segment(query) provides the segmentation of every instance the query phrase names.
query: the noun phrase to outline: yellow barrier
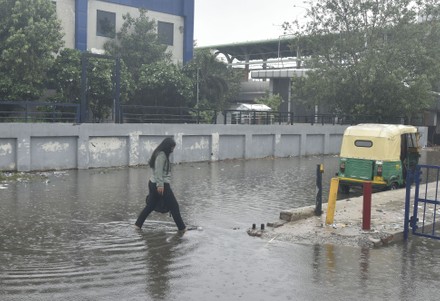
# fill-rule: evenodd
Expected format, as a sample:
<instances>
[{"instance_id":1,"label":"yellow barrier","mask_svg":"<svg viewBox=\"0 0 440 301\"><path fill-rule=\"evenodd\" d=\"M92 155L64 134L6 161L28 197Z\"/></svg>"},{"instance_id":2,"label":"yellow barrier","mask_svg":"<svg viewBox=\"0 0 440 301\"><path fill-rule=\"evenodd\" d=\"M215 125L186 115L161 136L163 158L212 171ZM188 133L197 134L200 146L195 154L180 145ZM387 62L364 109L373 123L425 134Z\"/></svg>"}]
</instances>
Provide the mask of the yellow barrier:
<instances>
[{"instance_id":1,"label":"yellow barrier","mask_svg":"<svg viewBox=\"0 0 440 301\"><path fill-rule=\"evenodd\" d=\"M330 189L329 194L327 207L326 224L333 224L334 220L334 216L336 203L337 196L339 183L339 178L332 178L331 181Z\"/></svg>"}]
</instances>

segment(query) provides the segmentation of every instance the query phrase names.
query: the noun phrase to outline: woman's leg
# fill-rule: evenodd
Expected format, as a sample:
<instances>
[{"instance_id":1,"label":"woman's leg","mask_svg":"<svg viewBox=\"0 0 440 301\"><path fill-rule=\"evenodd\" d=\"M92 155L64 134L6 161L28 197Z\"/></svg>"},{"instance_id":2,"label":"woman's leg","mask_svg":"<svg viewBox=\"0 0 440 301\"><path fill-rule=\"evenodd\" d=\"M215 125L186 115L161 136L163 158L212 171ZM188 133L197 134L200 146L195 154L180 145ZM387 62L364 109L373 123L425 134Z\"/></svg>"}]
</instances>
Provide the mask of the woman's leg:
<instances>
[{"instance_id":1,"label":"woman's leg","mask_svg":"<svg viewBox=\"0 0 440 301\"><path fill-rule=\"evenodd\" d=\"M135 223L136 226L140 228L142 227L145 221L148 216L154 209L156 205L157 199L157 192L156 185L150 181L149 182L148 184L149 188L149 200L145 207L142 211L138 217L137 221Z\"/></svg>"},{"instance_id":2,"label":"woman's leg","mask_svg":"<svg viewBox=\"0 0 440 301\"><path fill-rule=\"evenodd\" d=\"M183 231L186 227L186 226L183 221L180 212L179 205L169 184L165 182L164 193L164 199L166 204L170 210L172 216L178 229Z\"/></svg>"}]
</instances>

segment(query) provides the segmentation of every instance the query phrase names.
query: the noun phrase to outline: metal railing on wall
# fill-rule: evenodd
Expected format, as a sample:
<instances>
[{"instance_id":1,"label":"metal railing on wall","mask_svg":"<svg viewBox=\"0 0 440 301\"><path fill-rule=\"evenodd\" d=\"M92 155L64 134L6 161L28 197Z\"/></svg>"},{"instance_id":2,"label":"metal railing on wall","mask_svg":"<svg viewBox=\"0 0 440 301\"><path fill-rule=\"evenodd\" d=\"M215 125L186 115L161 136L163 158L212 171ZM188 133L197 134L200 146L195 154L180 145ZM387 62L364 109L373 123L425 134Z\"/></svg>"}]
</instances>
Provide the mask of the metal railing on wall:
<instances>
[{"instance_id":1,"label":"metal railing on wall","mask_svg":"<svg viewBox=\"0 0 440 301\"><path fill-rule=\"evenodd\" d=\"M120 105L117 113L117 118L109 122L122 123L150 123L205 124L232 124L251 125L296 124L300 123L315 124L333 124L348 125L362 123L380 123L407 124L407 120L403 117L397 116L396 117L384 118L374 115L347 115L325 114L308 114L298 115L293 112L269 111L231 110L218 111L214 110L179 107L149 106L136 105ZM0 101L0 122L65 122L80 123L80 104L23 101ZM418 120L416 123L412 122L413 125L423 125L423 120Z\"/></svg>"},{"instance_id":2,"label":"metal railing on wall","mask_svg":"<svg viewBox=\"0 0 440 301\"><path fill-rule=\"evenodd\" d=\"M40 102L26 101L0 101L0 122L51 122L78 123L80 119L80 108L79 104L65 103Z\"/></svg>"},{"instance_id":3,"label":"metal railing on wall","mask_svg":"<svg viewBox=\"0 0 440 301\"><path fill-rule=\"evenodd\" d=\"M300 123L317 124L337 124L346 125L362 123L381 123L406 124L406 119L402 117L381 118L380 116L368 115L346 115L324 114L311 114L297 115L292 112L256 111L234 110L227 110L222 112L223 122L225 124L292 124Z\"/></svg>"},{"instance_id":4,"label":"metal railing on wall","mask_svg":"<svg viewBox=\"0 0 440 301\"><path fill-rule=\"evenodd\" d=\"M213 124L217 123L217 111L213 110L207 110L179 107L148 106L134 105L121 105L122 123L172 123Z\"/></svg>"},{"instance_id":5,"label":"metal railing on wall","mask_svg":"<svg viewBox=\"0 0 440 301\"><path fill-rule=\"evenodd\" d=\"M312 124L340 124L342 125L364 123L381 123L406 124L406 119L400 116L388 118L384 118L374 115L346 115L324 114L297 115L292 112L271 111L227 110L222 111L177 107L148 106L136 105L121 105L122 123L178 123L231 124L254 125L287 124L305 123Z\"/></svg>"}]
</instances>

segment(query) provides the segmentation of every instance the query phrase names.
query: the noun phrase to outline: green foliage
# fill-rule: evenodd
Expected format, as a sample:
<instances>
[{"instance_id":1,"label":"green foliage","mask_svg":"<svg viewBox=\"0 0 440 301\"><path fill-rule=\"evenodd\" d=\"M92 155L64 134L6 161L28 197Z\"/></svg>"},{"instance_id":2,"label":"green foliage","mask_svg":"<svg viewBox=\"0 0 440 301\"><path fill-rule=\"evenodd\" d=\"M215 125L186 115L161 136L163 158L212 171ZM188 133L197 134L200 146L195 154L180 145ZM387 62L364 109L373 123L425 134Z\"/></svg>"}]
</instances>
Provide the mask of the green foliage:
<instances>
[{"instance_id":1,"label":"green foliage","mask_svg":"<svg viewBox=\"0 0 440 301\"><path fill-rule=\"evenodd\" d=\"M66 49L68 48L62 50L56 59L49 73L49 83L50 87L56 90L57 94L55 97L55 101L62 102L79 103L81 94L80 90L81 82L81 52L74 49Z\"/></svg>"},{"instance_id":2,"label":"green foliage","mask_svg":"<svg viewBox=\"0 0 440 301\"><path fill-rule=\"evenodd\" d=\"M208 53L201 54L190 64L184 67L171 64L171 53L167 51L167 46L160 43L156 31L155 21L148 18L145 10L140 10L140 17L134 18L128 14L124 16L124 24L114 40L107 42L104 47L109 55L121 58L121 103L126 103L167 106L204 106L208 109L224 109L229 105L228 101L238 93L241 75L224 64ZM81 96L81 54L78 50L66 49L60 50L63 45L60 22L56 19L55 7L50 0L0 0L0 58L0 100L25 100L38 99L46 88L54 89L56 93L52 100L58 102L68 102L79 103ZM114 72L115 64L114 60L94 57L89 57L88 61L87 74L87 101L94 120L100 122L108 118L113 107L115 84ZM195 98L197 82L199 86L199 99Z\"/></svg>"},{"instance_id":3,"label":"green foliage","mask_svg":"<svg viewBox=\"0 0 440 301\"><path fill-rule=\"evenodd\" d=\"M156 30L156 24L154 20L150 20L146 15L146 11L141 9L139 17L135 18L129 14L123 15L124 23L121 29L116 35L116 39L106 43L104 47L107 52L112 55L121 57L133 79L132 86L132 96L128 102L131 104L144 105L177 106L185 106L192 97L191 83L181 71L179 67L172 64L171 61L172 54L167 51L167 46L160 43Z\"/></svg>"},{"instance_id":4,"label":"green foliage","mask_svg":"<svg viewBox=\"0 0 440 301\"><path fill-rule=\"evenodd\" d=\"M150 20L146 15L146 11L141 10L139 18L133 18L128 14L124 16L124 23L115 40L107 42L104 47L109 55L121 58L121 92L120 99L121 103L168 106L185 106L192 97L192 82L184 75L178 66L171 64L171 54L166 52L166 46L159 43L155 29L155 22ZM102 59L95 57L88 58L87 79L87 99L94 121L101 122L110 116L113 107L114 89L115 80L114 75L115 62L111 59ZM74 50L64 50L58 58L52 71L53 85L57 90L57 100L72 100L79 101L80 96L81 72L81 60L80 53Z\"/></svg>"},{"instance_id":5,"label":"green foliage","mask_svg":"<svg viewBox=\"0 0 440 301\"><path fill-rule=\"evenodd\" d=\"M113 105L115 89L115 59L109 58L101 58L94 56L87 58L87 88L86 96L89 108L90 108L93 121L102 122L111 115ZM81 96L81 75L82 71L81 54L78 50L68 49L64 49L57 58L50 73L50 79L51 85L55 88L57 93L53 100L60 102L68 102L79 103ZM126 67L121 60L120 81L120 103L126 102L130 96L133 85L134 84Z\"/></svg>"},{"instance_id":6,"label":"green foliage","mask_svg":"<svg viewBox=\"0 0 440 301\"><path fill-rule=\"evenodd\" d=\"M56 17L55 7L50 0L25 0L21 1L13 0L0 0L0 52L0 99L5 100L29 100L36 99L42 94L45 82L46 74L54 60L54 54L58 53L59 49L63 46L61 26Z\"/></svg>"},{"instance_id":7,"label":"green foliage","mask_svg":"<svg viewBox=\"0 0 440 301\"><path fill-rule=\"evenodd\" d=\"M184 107L188 106L189 101L194 97L193 93L191 80L187 77L177 65L163 61L152 64L145 64L141 67L138 85L138 95L142 95L142 98L137 101L138 104L154 106Z\"/></svg>"},{"instance_id":8,"label":"green foliage","mask_svg":"<svg viewBox=\"0 0 440 301\"><path fill-rule=\"evenodd\" d=\"M217 117L217 110L213 109L210 109L210 104L205 100L203 100L199 102L199 104L194 107L194 109L189 112L190 115L194 117L194 119L198 119L199 123L203 123L207 124L214 123Z\"/></svg>"},{"instance_id":9,"label":"green foliage","mask_svg":"<svg viewBox=\"0 0 440 301\"><path fill-rule=\"evenodd\" d=\"M320 0L311 2L308 14L310 21L301 36L308 37L314 51L307 64L315 71L308 73L308 78L294 78L294 93L310 105L317 105L335 113L369 115L380 116L384 122L396 116L405 116L410 119L415 117L432 105L433 99L432 91L438 89L440 81L440 58L438 52L440 45L439 14L439 5L428 0L414 1L410 0L396 1L345 1L341 0L329 1ZM417 16L428 16L424 22L418 22Z\"/></svg>"},{"instance_id":10,"label":"green foliage","mask_svg":"<svg viewBox=\"0 0 440 301\"><path fill-rule=\"evenodd\" d=\"M229 107L230 101L236 97L239 91L242 73L232 68L228 68L226 64L220 61L208 51L202 51L200 50L195 53L194 59L190 63L185 66L185 73L192 79L196 93L196 100L190 105L204 109L209 109L221 111ZM197 91L197 84L198 86L198 94Z\"/></svg>"},{"instance_id":11,"label":"green foliage","mask_svg":"<svg viewBox=\"0 0 440 301\"><path fill-rule=\"evenodd\" d=\"M278 94L272 95L267 92L266 92L264 97L261 97L255 100L256 103L263 104L268 106L274 111L279 111L280 104L282 103L282 97Z\"/></svg>"},{"instance_id":12,"label":"green foliage","mask_svg":"<svg viewBox=\"0 0 440 301\"><path fill-rule=\"evenodd\" d=\"M161 61L169 61L171 58L171 53L167 52L167 46L160 43L156 30L155 21L148 18L146 14L146 11L141 9L139 17L135 18L128 14L124 15L123 18L124 22L120 30L116 35L116 39L107 42L104 46L104 48L108 54L121 57L135 81L139 78L141 69L143 65L152 64Z\"/></svg>"},{"instance_id":13,"label":"green foliage","mask_svg":"<svg viewBox=\"0 0 440 301\"><path fill-rule=\"evenodd\" d=\"M96 122L101 122L110 117L114 107L115 85L116 84L115 73L116 64L115 59L94 57L88 58L87 75L87 99L89 107L92 113L92 119ZM129 99L133 83L130 75L122 60L121 62L120 81L120 103L124 103Z\"/></svg>"},{"instance_id":14,"label":"green foliage","mask_svg":"<svg viewBox=\"0 0 440 301\"><path fill-rule=\"evenodd\" d=\"M94 122L102 122L103 120L111 115L111 109L113 106L113 84L112 79L114 64L114 62L107 59L89 58L87 73L88 77L87 86L87 96L89 107L93 115L92 117Z\"/></svg>"}]
</instances>

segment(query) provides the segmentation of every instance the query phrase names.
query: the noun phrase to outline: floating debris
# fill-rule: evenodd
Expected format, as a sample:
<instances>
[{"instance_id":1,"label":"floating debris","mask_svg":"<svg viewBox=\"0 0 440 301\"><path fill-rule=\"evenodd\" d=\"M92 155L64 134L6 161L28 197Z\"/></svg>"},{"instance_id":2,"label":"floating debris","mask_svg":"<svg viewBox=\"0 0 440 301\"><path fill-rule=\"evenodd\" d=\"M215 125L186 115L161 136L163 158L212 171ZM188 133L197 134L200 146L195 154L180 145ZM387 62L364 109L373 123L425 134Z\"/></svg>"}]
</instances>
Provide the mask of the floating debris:
<instances>
[{"instance_id":1,"label":"floating debris","mask_svg":"<svg viewBox=\"0 0 440 301\"><path fill-rule=\"evenodd\" d=\"M263 233L263 231L254 229L248 229L247 233L249 234L247 235L261 237Z\"/></svg>"}]
</instances>

